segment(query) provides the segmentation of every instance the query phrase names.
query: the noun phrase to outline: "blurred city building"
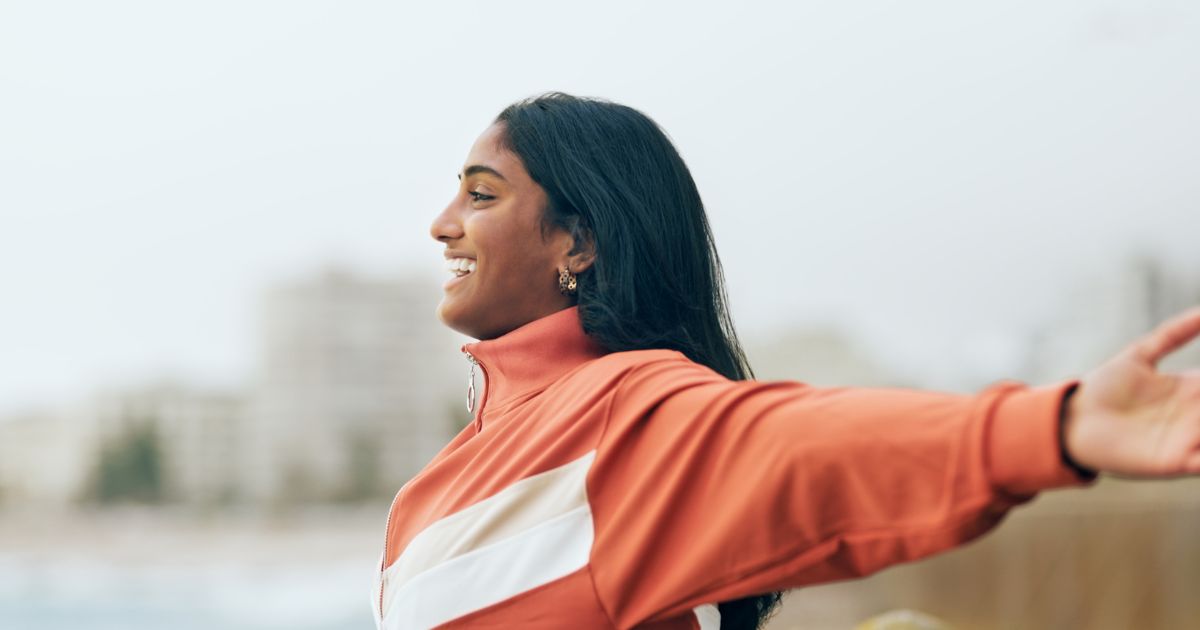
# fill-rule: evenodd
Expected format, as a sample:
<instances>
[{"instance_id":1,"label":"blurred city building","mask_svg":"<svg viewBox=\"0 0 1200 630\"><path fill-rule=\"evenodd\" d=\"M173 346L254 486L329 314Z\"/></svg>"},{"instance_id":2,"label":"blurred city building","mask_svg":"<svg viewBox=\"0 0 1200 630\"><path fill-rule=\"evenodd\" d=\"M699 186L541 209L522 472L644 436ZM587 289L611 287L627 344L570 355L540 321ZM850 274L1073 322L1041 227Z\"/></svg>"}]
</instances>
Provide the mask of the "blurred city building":
<instances>
[{"instance_id":1,"label":"blurred city building","mask_svg":"<svg viewBox=\"0 0 1200 630\"><path fill-rule=\"evenodd\" d=\"M258 379L253 385L252 420L246 439L248 495L253 499L295 501L352 500L392 494L419 469L466 423L464 402L468 365L457 347L462 343L438 321L434 313L441 293L429 282L410 279L367 279L344 270L328 269L315 277L272 288L266 294L262 303Z\"/></svg>"},{"instance_id":2,"label":"blurred city building","mask_svg":"<svg viewBox=\"0 0 1200 630\"><path fill-rule=\"evenodd\" d=\"M437 288L432 282L409 278L367 278L343 270L327 269L319 274L268 289L263 296L257 374L241 391L213 391L181 382L154 382L101 392L70 408L27 412L0 420L0 505L65 507L75 503L182 503L215 506L371 500L389 497L427 462L468 420L464 402L468 365L458 348L464 341L436 320Z\"/></svg>"},{"instance_id":3,"label":"blurred city building","mask_svg":"<svg viewBox=\"0 0 1200 630\"><path fill-rule=\"evenodd\" d=\"M105 392L94 397L92 408L98 433L93 466L83 481L82 498L89 501L108 502L130 499L169 502L179 501L208 505L230 504L238 500L245 477L247 454L240 435L253 420L247 415L246 393L210 391L166 381L118 391Z\"/></svg>"},{"instance_id":4,"label":"blurred city building","mask_svg":"<svg viewBox=\"0 0 1200 630\"><path fill-rule=\"evenodd\" d=\"M70 507L78 499L83 481L94 458L97 432L91 408L85 405L52 407L16 413L0 419L0 507L13 506L57 510Z\"/></svg>"}]
</instances>

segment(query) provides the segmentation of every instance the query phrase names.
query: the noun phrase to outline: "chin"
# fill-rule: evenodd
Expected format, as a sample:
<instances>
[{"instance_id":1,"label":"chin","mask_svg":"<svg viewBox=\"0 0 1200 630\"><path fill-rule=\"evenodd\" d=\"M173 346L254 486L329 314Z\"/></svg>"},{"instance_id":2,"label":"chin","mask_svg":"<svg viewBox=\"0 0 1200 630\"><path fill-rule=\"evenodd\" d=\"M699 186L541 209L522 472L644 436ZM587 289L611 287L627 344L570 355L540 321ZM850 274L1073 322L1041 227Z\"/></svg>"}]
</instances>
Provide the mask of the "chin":
<instances>
[{"instance_id":1,"label":"chin","mask_svg":"<svg viewBox=\"0 0 1200 630\"><path fill-rule=\"evenodd\" d=\"M444 297L437 307L436 313L437 317L442 324L459 333L476 339L480 339L478 327L473 325L466 313L461 312L461 309L455 308L455 304Z\"/></svg>"},{"instance_id":2,"label":"chin","mask_svg":"<svg viewBox=\"0 0 1200 630\"><path fill-rule=\"evenodd\" d=\"M436 316L441 323L451 329L461 332L458 325L456 323L456 319L452 307L448 307L445 297L436 307Z\"/></svg>"}]
</instances>

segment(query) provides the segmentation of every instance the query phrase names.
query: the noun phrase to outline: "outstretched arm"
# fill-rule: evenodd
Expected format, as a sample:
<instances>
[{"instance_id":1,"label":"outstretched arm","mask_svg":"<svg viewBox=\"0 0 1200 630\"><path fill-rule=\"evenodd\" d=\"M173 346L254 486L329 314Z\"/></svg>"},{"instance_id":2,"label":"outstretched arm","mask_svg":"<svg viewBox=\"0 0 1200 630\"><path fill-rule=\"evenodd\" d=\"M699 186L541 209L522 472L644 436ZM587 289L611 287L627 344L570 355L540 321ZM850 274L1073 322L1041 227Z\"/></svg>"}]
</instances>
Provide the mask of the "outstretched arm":
<instances>
[{"instance_id":1,"label":"outstretched arm","mask_svg":"<svg viewBox=\"0 0 1200 630\"><path fill-rule=\"evenodd\" d=\"M1177 374L1160 373L1156 367L1159 361L1200 335L1200 306L1169 320L1084 376L1078 389L1068 402L1064 424L1064 446L1068 457L1080 466L1097 471L1142 478L1162 478L1200 474L1200 368Z\"/></svg>"},{"instance_id":2,"label":"outstretched arm","mask_svg":"<svg viewBox=\"0 0 1200 630\"><path fill-rule=\"evenodd\" d=\"M957 547L994 527L1010 509L1046 489L1086 484L1093 476L1080 477L1065 465L1060 453L1059 418L1064 393L1076 380L1033 389L1003 381L974 396L896 389L818 388L795 382L733 382L672 352L657 351L652 359L629 357L632 368L613 396L608 425L589 476L588 492L595 530L590 566L599 596L620 628L667 618L701 605L763 592L860 576Z\"/></svg>"},{"instance_id":3,"label":"outstretched arm","mask_svg":"<svg viewBox=\"0 0 1200 630\"><path fill-rule=\"evenodd\" d=\"M1161 326L1081 379L1035 388L1003 381L974 396L892 389L816 388L793 382L732 382L669 352L637 362L614 396L609 421L588 489L595 526L592 568L597 591L620 626L664 618L699 605L768 591L859 576L960 546L998 524L1008 510L1049 488L1084 485L1095 477L1071 471L1060 454L1087 470L1140 476L1165 477L1200 473L1200 372L1173 375L1157 373L1156 362L1200 334L1200 308ZM1064 411L1064 392L1076 387Z\"/></svg>"}]
</instances>

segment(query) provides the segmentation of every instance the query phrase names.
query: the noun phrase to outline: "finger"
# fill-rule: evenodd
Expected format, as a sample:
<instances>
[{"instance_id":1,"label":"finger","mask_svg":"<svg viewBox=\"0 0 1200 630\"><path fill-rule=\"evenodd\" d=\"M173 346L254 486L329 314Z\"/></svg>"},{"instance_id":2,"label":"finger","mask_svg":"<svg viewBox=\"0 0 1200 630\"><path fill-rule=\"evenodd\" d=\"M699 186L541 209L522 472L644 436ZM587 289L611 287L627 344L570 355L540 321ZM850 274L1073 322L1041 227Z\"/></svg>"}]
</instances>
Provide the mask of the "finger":
<instances>
[{"instance_id":1,"label":"finger","mask_svg":"<svg viewBox=\"0 0 1200 630\"><path fill-rule=\"evenodd\" d=\"M1194 307L1161 324L1154 330L1135 343L1132 347L1132 351L1137 358L1153 365L1158 363L1163 357L1179 348L1200 334L1200 307Z\"/></svg>"}]
</instances>

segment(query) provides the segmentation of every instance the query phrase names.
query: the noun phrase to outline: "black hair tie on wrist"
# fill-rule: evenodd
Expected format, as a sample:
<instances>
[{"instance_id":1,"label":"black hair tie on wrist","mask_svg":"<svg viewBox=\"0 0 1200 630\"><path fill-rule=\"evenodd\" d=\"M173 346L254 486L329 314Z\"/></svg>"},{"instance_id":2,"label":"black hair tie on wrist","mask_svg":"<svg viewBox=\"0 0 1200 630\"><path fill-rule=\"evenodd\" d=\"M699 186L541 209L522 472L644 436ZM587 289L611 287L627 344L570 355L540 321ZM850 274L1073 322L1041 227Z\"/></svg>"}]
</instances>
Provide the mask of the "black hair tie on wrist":
<instances>
[{"instance_id":1,"label":"black hair tie on wrist","mask_svg":"<svg viewBox=\"0 0 1200 630\"><path fill-rule=\"evenodd\" d=\"M1065 440L1065 424L1067 413L1068 403L1079 387L1079 383L1074 383L1065 391L1060 405L1058 423L1058 437L1060 449L1060 456L1063 462L1069 467L1084 481L1094 480L1098 475L1096 471L1083 467L1071 458L1067 450Z\"/></svg>"}]
</instances>

